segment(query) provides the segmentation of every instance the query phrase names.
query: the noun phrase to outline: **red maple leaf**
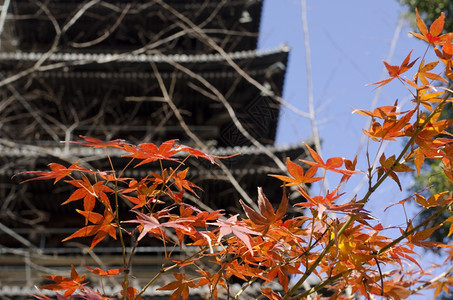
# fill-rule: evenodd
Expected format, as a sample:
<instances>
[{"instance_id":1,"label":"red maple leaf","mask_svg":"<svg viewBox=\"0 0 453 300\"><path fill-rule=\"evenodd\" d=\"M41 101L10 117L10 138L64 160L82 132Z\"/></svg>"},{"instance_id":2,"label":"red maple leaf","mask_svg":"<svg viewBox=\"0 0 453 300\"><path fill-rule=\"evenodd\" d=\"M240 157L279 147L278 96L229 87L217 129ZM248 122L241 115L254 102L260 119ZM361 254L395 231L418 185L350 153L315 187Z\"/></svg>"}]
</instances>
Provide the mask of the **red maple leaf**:
<instances>
[{"instance_id":1,"label":"red maple leaf","mask_svg":"<svg viewBox=\"0 0 453 300\"><path fill-rule=\"evenodd\" d=\"M77 171L83 170L85 172L92 172L82 168L78 165L78 161L67 168L64 166L60 164L56 163L50 163L48 167L52 170L50 171L29 171L21 173L21 174L25 174L38 175L39 177L32 178L21 182L22 183L29 182L27 181L42 180L55 179L54 184L67 176L69 176L72 172Z\"/></svg>"},{"instance_id":2,"label":"red maple leaf","mask_svg":"<svg viewBox=\"0 0 453 300\"><path fill-rule=\"evenodd\" d=\"M102 203L111 210L110 202L108 197L106 193L113 193L114 191L110 188L105 185L103 181L99 181L94 184L92 184L86 176L82 173L82 180L71 180L67 182L78 188L63 204L62 205L78 200L83 199L85 211L92 211L95 205L96 199L99 199L101 203Z\"/></svg>"},{"instance_id":3,"label":"red maple leaf","mask_svg":"<svg viewBox=\"0 0 453 300\"><path fill-rule=\"evenodd\" d=\"M74 144L78 144L91 147L94 148L105 148L110 147L122 149L122 147L125 143L123 139L118 139L106 142L96 138L85 136L79 136L85 140L85 142L79 142L71 141L70 143Z\"/></svg>"},{"instance_id":4,"label":"red maple leaf","mask_svg":"<svg viewBox=\"0 0 453 300\"><path fill-rule=\"evenodd\" d=\"M63 241L79 237L86 237L94 235L89 251L90 251L100 242L108 235L109 235L116 240L116 224L114 221L114 215L106 208L103 215L90 211L83 211L77 210L77 212L83 215L90 222L94 224L86 226L78 230L67 238L63 239Z\"/></svg>"},{"instance_id":5,"label":"red maple leaf","mask_svg":"<svg viewBox=\"0 0 453 300\"><path fill-rule=\"evenodd\" d=\"M248 218L254 223L259 226L261 231L265 234L273 224L282 219L285 215L287 211L288 205L288 199L284 190L282 200L276 212L273 209L272 205L264 194L260 186L258 189L258 204L261 214L257 212L248 206L241 200L239 200Z\"/></svg>"},{"instance_id":6,"label":"red maple leaf","mask_svg":"<svg viewBox=\"0 0 453 300\"><path fill-rule=\"evenodd\" d=\"M160 160L179 161L176 159L170 158L178 152L174 147L176 147L175 143L176 141L175 139L166 141L159 146L152 143L145 143L138 145L138 147L131 145L124 145L122 149L133 154L123 155L123 157L131 157L135 159L141 160L141 162L136 165L136 167L145 164Z\"/></svg>"},{"instance_id":7,"label":"red maple leaf","mask_svg":"<svg viewBox=\"0 0 453 300\"><path fill-rule=\"evenodd\" d=\"M54 284L50 284L44 285L40 287L41 289L54 290L66 290L63 296L67 297L73 294L77 289L81 289L85 285L83 282L85 279L85 275L80 277L76 271L73 264L71 267L71 277L69 278L62 276L54 276L56 275L48 276L43 277L51 280L55 282Z\"/></svg>"},{"instance_id":8,"label":"red maple leaf","mask_svg":"<svg viewBox=\"0 0 453 300\"><path fill-rule=\"evenodd\" d=\"M195 185L195 184L188 180L186 178L189 168L187 168L183 171L181 171L177 173L171 167L170 170L170 175L173 180L174 180L174 184L177 186L180 191L187 190L191 192L192 194L196 195L195 191L191 188L193 187L196 188L200 188L199 187Z\"/></svg>"}]
</instances>

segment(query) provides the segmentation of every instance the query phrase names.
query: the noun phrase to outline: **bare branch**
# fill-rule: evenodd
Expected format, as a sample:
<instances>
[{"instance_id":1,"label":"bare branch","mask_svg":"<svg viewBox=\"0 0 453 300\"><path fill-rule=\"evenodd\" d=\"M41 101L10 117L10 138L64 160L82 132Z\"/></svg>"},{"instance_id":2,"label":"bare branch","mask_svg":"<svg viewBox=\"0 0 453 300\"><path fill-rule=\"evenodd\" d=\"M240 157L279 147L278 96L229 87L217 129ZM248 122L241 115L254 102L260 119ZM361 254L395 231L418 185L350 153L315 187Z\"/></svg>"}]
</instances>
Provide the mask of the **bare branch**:
<instances>
[{"instance_id":1,"label":"bare branch","mask_svg":"<svg viewBox=\"0 0 453 300\"><path fill-rule=\"evenodd\" d=\"M109 37L114 30L119 26L129 10L132 4L128 3L125 7L121 13L121 14L116 20L114 24L109 28L100 36L94 40L86 42L80 43L73 42L69 44L76 48L80 48L89 47L97 44L103 41Z\"/></svg>"}]
</instances>

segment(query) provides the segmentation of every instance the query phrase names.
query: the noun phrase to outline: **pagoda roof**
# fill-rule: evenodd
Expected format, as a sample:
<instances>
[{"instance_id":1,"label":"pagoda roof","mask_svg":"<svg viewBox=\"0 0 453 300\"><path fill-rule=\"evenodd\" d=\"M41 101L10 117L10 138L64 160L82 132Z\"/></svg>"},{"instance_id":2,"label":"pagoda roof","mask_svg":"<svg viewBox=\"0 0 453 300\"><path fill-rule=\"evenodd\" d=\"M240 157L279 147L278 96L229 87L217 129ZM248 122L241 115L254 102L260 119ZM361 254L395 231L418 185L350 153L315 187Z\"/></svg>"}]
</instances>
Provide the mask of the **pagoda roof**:
<instances>
[{"instance_id":1,"label":"pagoda roof","mask_svg":"<svg viewBox=\"0 0 453 300\"><path fill-rule=\"evenodd\" d=\"M59 47L79 51L84 51L88 49L100 49L113 48L132 49L155 43L159 44L159 49L166 52L178 52L182 50L186 52L214 52L194 35L189 33L179 34L185 30L179 26L179 18L156 2L143 0L129 1L108 0L84 6L78 0L56 0L45 3L47 12L55 19L50 19L36 3L26 0L17 0L12 2L12 11L14 15L10 18L17 34L19 48L23 50L38 49L44 49L51 44L56 34L53 23L58 23L60 28L65 28L59 40ZM256 48L262 8L262 0L231 0L227 1L209 0L196 0L192 1L178 0L167 0L163 2L198 26L208 36L230 51L235 51ZM79 14L71 26L65 27L74 17L77 11L84 11ZM158 42L168 39L166 43ZM215 17L211 14L215 11Z\"/></svg>"},{"instance_id":2,"label":"pagoda roof","mask_svg":"<svg viewBox=\"0 0 453 300\"><path fill-rule=\"evenodd\" d=\"M11 158L34 157L54 157L62 159L72 159L76 158L81 159L95 157L101 159L106 158L106 153L104 148L95 148L82 146L75 144L67 144L71 147L59 146L41 146L12 144L9 146L0 144L0 157ZM287 145L283 146L265 145L261 148L254 146L214 147L200 150L210 155L228 157L233 156L235 160L240 159L240 160L249 161L251 156L255 157L260 156L267 157L266 152L270 152L283 159L288 156L307 154L305 145L301 144ZM110 158L121 158L128 153L112 147L109 151ZM6 169L0 169L0 175L5 175L9 176L16 175L16 172L24 171L26 170L16 170L10 168ZM251 174L256 173L262 173L254 169L244 168L239 172ZM262 170L277 170L277 167L271 167L263 165ZM175 156L176 158L180 157L183 158L187 155L180 153ZM209 172L213 171L210 168ZM143 170L150 170L145 168Z\"/></svg>"},{"instance_id":3,"label":"pagoda roof","mask_svg":"<svg viewBox=\"0 0 453 300\"><path fill-rule=\"evenodd\" d=\"M88 119L97 114L96 107L100 107L106 95L110 95L108 105L124 116L135 114L135 118L127 122L126 127L124 120L107 116L111 121L104 123L102 129L117 132L114 138L138 139L150 132L156 134L158 119L151 124L148 116L162 108L162 91L157 82L157 74L153 71L149 62L155 62L160 76L165 81L167 86L174 85L173 97L179 102L179 108L202 120L197 120L193 117L185 118L187 124L196 134L200 133L204 140L216 140L219 146L237 145L248 141L224 140L226 136L238 136L225 108L218 99L209 97L211 91L191 75L177 69L168 62L176 62L206 80L223 95L230 95L226 100L235 109L238 117L249 132L263 144L272 144L275 137L280 105L276 100L261 94L260 90L239 75L220 54L202 54L190 55L172 54L168 55L152 54L65 53L53 53L46 57L46 62L32 74L30 84L26 84L31 91L55 89L54 94L59 95L61 104L55 110L69 111L65 105L72 105L80 111L86 111L86 116L79 116L80 120ZM232 52L227 55L248 74L263 85L267 84L274 94L280 95L283 85L289 48L283 45L275 49ZM35 52L0 52L0 63L4 78L15 70L30 68L46 54ZM169 123L157 133L162 139L177 138L183 140L187 138L178 122ZM85 125L76 128L75 135L96 135L99 133L87 133L92 127ZM49 105L45 100L35 99L37 107L45 107ZM71 120L61 119L61 123L70 125ZM64 139L66 132L61 132L58 139ZM14 136L23 142L27 139ZM100 139L112 139L101 135ZM93 107L89 112L85 107ZM55 113L54 118L58 119L59 115ZM5 130L10 125L5 124Z\"/></svg>"},{"instance_id":4,"label":"pagoda roof","mask_svg":"<svg viewBox=\"0 0 453 300\"><path fill-rule=\"evenodd\" d=\"M200 63L205 64L211 62L216 63L217 67L219 62L223 62L226 60L224 56L218 53L210 53L188 54L181 53L171 54L151 54L127 52L125 53L89 52L56 52L52 53L40 52L31 52L18 51L14 52L0 52L0 59L2 62L9 61L26 61L35 62L45 57L47 62L55 63L56 62L67 62L74 65L86 65L91 63L104 64L113 62L120 63L144 63L148 62L163 63L169 61L183 64L192 63ZM277 56L282 55L286 56L290 49L287 45L283 44L275 49L263 49L245 50L226 53L230 59L239 60L261 58L275 61Z\"/></svg>"}]
</instances>

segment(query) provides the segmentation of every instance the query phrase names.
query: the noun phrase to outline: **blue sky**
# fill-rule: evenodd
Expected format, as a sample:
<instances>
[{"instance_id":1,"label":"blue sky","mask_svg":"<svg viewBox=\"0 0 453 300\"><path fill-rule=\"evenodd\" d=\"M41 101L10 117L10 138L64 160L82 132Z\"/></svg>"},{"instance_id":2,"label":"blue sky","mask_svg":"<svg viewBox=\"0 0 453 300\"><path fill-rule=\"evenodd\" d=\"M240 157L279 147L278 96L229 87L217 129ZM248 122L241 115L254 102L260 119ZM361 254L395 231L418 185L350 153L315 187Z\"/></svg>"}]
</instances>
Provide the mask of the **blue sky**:
<instances>
[{"instance_id":1,"label":"blue sky","mask_svg":"<svg viewBox=\"0 0 453 300\"><path fill-rule=\"evenodd\" d=\"M394 0L368 1L333 1L319 0L317 1L307 1L307 11L313 75L315 106L322 109L318 113L319 127L324 140L323 150L326 154L334 152L338 155L348 156L357 150L350 147L361 139L361 130L366 120L351 113L351 107L369 109L377 90L365 85L381 79L383 68L382 60L388 57L391 42L395 34L400 13L404 9ZM300 0L264 0L260 39L260 49L274 48L283 43L288 44L291 48L283 95L285 100L303 110L307 111L307 94L304 51ZM312 133L308 122L302 120L296 115L284 109L280 123L277 140L278 144L295 143L305 139ZM425 46L408 35L409 27L404 26L401 30L391 62L397 64L403 60L410 50L417 47L422 54ZM393 104L396 98L406 97L407 93L395 82L382 90L378 105Z\"/></svg>"},{"instance_id":2,"label":"blue sky","mask_svg":"<svg viewBox=\"0 0 453 300\"><path fill-rule=\"evenodd\" d=\"M411 29L405 20L401 23L400 34L396 34L401 12L405 10L394 0L369 1L353 0L340 2L336 1L319 0L307 2L307 11L315 107L319 109L317 119L322 145L323 157L341 156L351 159L359 152L359 166L362 170L366 169L364 147L359 147L363 134L361 129L366 127L367 118L353 113L351 108L370 109L375 98L378 106L393 104L397 98L401 105L409 99L409 93L396 80L379 90L366 85L388 77L381 60L386 60L392 64L400 64L413 48L413 58L422 55L426 46L408 34ZM307 111L307 82L305 64L304 38L301 17L301 0L264 0L259 48L265 49L278 47L283 42L291 47L285 82L283 99L303 111ZM281 112L276 144L294 144L309 139L312 133L310 122L285 108ZM376 199L380 192L386 197L395 198L390 202L397 202L405 197L406 193L400 193L396 184L391 182L373 197ZM402 147L400 142L388 144L388 157ZM368 208L383 212L382 200L376 203L371 200ZM389 57L392 41L395 45L393 54ZM392 219L386 212L382 217ZM337 184L333 180L329 186L333 187Z\"/></svg>"},{"instance_id":3,"label":"blue sky","mask_svg":"<svg viewBox=\"0 0 453 300\"><path fill-rule=\"evenodd\" d=\"M359 147L363 134L361 129L366 127L367 118L356 114L351 114L352 108L371 109L373 101L377 99L377 106L392 105L397 98L405 110L404 102L409 99L409 93L396 80L380 90L365 85L386 78L388 74L384 69L383 60L399 65L413 48L413 58L422 56L427 46L407 33L412 30L405 20L400 23L400 13L406 10L395 0L366 1L360 0L338 1L319 0L307 2L307 13L311 55L315 107L319 109L317 118L322 144L323 157L341 156L352 159L361 148L358 165L362 170L366 169L364 148ZM291 47L284 88L283 99L301 110L307 111L307 84L305 60L304 39L301 17L301 0L264 0L259 47L263 49L274 48L284 43ZM407 192L400 192L396 184L390 181L378 191L366 207L382 220L384 226L402 225L395 220L404 221L400 208L383 211L388 204L397 202L407 196ZM295 144L308 139L311 135L310 122L284 108L281 113L277 137L277 144ZM401 141L388 145L386 152L388 157L401 149ZM406 177L403 184L410 184L412 178ZM334 178L330 185L333 189L336 184ZM352 182L353 187L359 184L359 180ZM391 52L392 40L395 46Z\"/></svg>"}]
</instances>

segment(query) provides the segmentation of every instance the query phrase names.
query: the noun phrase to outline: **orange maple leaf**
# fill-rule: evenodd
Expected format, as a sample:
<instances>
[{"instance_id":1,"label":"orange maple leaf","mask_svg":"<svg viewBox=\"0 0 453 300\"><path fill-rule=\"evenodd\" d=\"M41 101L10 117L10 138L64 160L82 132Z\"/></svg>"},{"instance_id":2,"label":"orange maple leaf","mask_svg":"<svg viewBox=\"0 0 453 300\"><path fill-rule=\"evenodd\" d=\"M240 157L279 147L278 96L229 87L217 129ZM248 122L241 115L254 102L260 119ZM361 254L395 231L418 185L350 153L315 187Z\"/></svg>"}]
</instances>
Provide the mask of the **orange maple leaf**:
<instances>
[{"instance_id":1,"label":"orange maple leaf","mask_svg":"<svg viewBox=\"0 0 453 300\"><path fill-rule=\"evenodd\" d=\"M377 167L378 179L386 172L387 172L393 167L392 171L390 172L388 176L394 180L397 184L401 191L403 189L402 188L398 177L396 173L399 172L408 172L415 171L408 166L395 161L397 160L396 159L395 155L390 156L392 157L386 158L384 152L381 156L379 161L381 165Z\"/></svg>"},{"instance_id":2,"label":"orange maple leaf","mask_svg":"<svg viewBox=\"0 0 453 300\"><path fill-rule=\"evenodd\" d=\"M113 140L111 141L105 142L99 139L91 137L81 135L80 137L84 139L85 141L86 142L81 142L71 141L70 143L74 144L78 144L91 147L94 148L102 148L107 149L105 148L110 147L122 149L122 147L125 143L124 140L120 139Z\"/></svg>"},{"instance_id":3,"label":"orange maple leaf","mask_svg":"<svg viewBox=\"0 0 453 300\"><path fill-rule=\"evenodd\" d=\"M66 290L63 296L67 297L73 294L77 289L81 289L87 283L82 283L85 279L85 275L80 277L76 271L73 264L71 267L71 277L69 278L62 276L54 276L56 275L48 276L43 276L43 277L54 281L56 283L44 285L40 287L41 289L54 290L54 291L59 290Z\"/></svg>"},{"instance_id":4,"label":"orange maple leaf","mask_svg":"<svg viewBox=\"0 0 453 300\"><path fill-rule=\"evenodd\" d=\"M441 76L437 74L428 71L434 70L433 69L438 65L439 61L432 62L425 65L425 62L426 61L422 60L419 66L419 70L418 71L414 76L414 82L417 82L418 78L425 86L429 85L429 83L428 79L433 80L438 80L447 83L447 81Z\"/></svg>"},{"instance_id":5,"label":"orange maple leaf","mask_svg":"<svg viewBox=\"0 0 453 300\"><path fill-rule=\"evenodd\" d=\"M353 113L357 113L363 115L381 119L386 120L390 119L391 120L395 120L397 116L402 114L406 112L399 112L397 111L398 105L398 101L395 101L394 105L385 106L377 107L373 112L366 110L357 109L353 109Z\"/></svg>"},{"instance_id":6,"label":"orange maple leaf","mask_svg":"<svg viewBox=\"0 0 453 300\"><path fill-rule=\"evenodd\" d=\"M390 77L390 78L380 81L371 84L373 85L377 85L376 89L390 82L394 79L397 78L403 81L416 88L418 88L418 86L413 82L409 80L402 78L400 75L404 73L410 69L415 63L418 59L414 60L415 61L410 62L410 58L412 51L412 49L410 52L403 62L400 66L392 65L388 64L385 60L383 62L387 70Z\"/></svg>"},{"instance_id":7,"label":"orange maple leaf","mask_svg":"<svg viewBox=\"0 0 453 300\"><path fill-rule=\"evenodd\" d=\"M443 226L442 225L442 224L437 225L437 226L420 231L408 236L407 239L411 245L412 244L422 247L430 248L435 247L453 247L439 242L428 241L424 241L427 239L438 229Z\"/></svg>"},{"instance_id":8,"label":"orange maple leaf","mask_svg":"<svg viewBox=\"0 0 453 300\"><path fill-rule=\"evenodd\" d=\"M195 271L202 275L202 277L198 282L196 286L197 287L208 285L209 289L216 300L218 300L218 287L220 286L227 290L227 286L225 278L222 276L222 272L215 272L212 274L207 271L199 269Z\"/></svg>"},{"instance_id":9,"label":"orange maple leaf","mask_svg":"<svg viewBox=\"0 0 453 300\"><path fill-rule=\"evenodd\" d=\"M444 43L442 47L442 50L445 55L443 56L452 56L453 54L453 46L452 41L453 37L453 33L448 33L444 35Z\"/></svg>"},{"instance_id":10,"label":"orange maple leaf","mask_svg":"<svg viewBox=\"0 0 453 300\"><path fill-rule=\"evenodd\" d=\"M109 199L106 193L113 193L114 191L110 188L105 185L103 181L99 181L94 184L92 184L86 176L82 173L82 180L71 180L67 182L78 188L66 201L61 204L63 205L78 200L83 199L84 207L84 211L92 211L95 205L96 199L99 199L99 201L111 210L111 207Z\"/></svg>"},{"instance_id":11,"label":"orange maple leaf","mask_svg":"<svg viewBox=\"0 0 453 300\"><path fill-rule=\"evenodd\" d=\"M100 242L108 235L109 235L116 240L116 225L113 214L106 208L103 215L90 211L85 211L75 210L79 213L84 216L90 222L94 224L86 226L78 230L67 238L63 239L63 241L79 237L86 237L94 235L89 251L90 251Z\"/></svg>"},{"instance_id":12,"label":"orange maple leaf","mask_svg":"<svg viewBox=\"0 0 453 300\"><path fill-rule=\"evenodd\" d=\"M414 200L423 207L429 209L427 208L436 207L442 205L448 205L451 199L448 199L444 200L444 197L450 192L446 191L445 191L440 193L432 195L427 199L422 195L418 193L414 193ZM448 220L447 220L443 222L448 222Z\"/></svg>"},{"instance_id":13,"label":"orange maple leaf","mask_svg":"<svg viewBox=\"0 0 453 300\"><path fill-rule=\"evenodd\" d=\"M445 19L445 15L442 11L440 18L439 16L430 26L429 31L426 25L420 16L416 8L416 20L417 26L420 32L421 33L415 33L411 32L412 35L433 45L437 44L441 44L443 41L443 36L439 36L442 32L444 27Z\"/></svg>"},{"instance_id":14,"label":"orange maple leaf","mask_svg":"<svg viewBox=\"0 0 453 300\"><path fill-rule=\"evenodd\" d=\"M426 89L421 89L423 90L419 90L419 92L416 98L412 100L413 103L418 104L418 103L422 104L425 108L431 112L433 111L433 107L432 107L431 103L438 103L443 101L442 95L443 96L444 95L444 91L440 92L427 92L430 90Z\"/></svg>"},{"instance_id":15,"label":"orange maple leaf","mask_svg":"<svg viewBox=\"0 0 453 300\"><path fill-rule=\"evenodd\" d=\"M155 197L161 190L156 190L157 184L153 184L149 187L148 184L150 180L146 177L139 180L141 181L131 180L129 182L129 187L124 189L120 191L126 199L135 204L135 205L132 209L140 208L152 202L158 201ZM132 192L136 193L136 196L132 196L124 195Z\"/></svg>"},{"instance_id":16,"label":"orange maple leaf","mask_svg":"<svg viewBox=\"0 0 453 300\"><path fill-rule=\"evenodd\" d=\"M101 276L109 277L117 275L121 272L124 271L124 268L110 269L105 271L97 267L93 269L86 265L83 265L92 273Z\"/></svg>"},{"instance_id":17,"label":"orange maple leaf","mask_svg":"<svg viewBox=\"0 0 453 300\"><path fill-rule=\"evenodd\" d=\"M312 183L320 180L324 177L312 177L316 174L318 167L313 167L309 168L305 173L302 167L298 164L294 163L287 157L286 162L288 172L292 177L285 176L281 175L276 175L270 174L270 176L277 178L284 182L286 186L295 186L308 183Z\"/></svg>"},{"instance_id":18,"label":"orange maple leaf","mask_svg":"<svg viewBox=\"0 0 453 300\"><path fill-rule=\"evenodd\" d=\"M389 140L393 140L397 137L403 136L407 134L405 129L406 125L409 125L409 122L416 110L414 109L404 114L398 121L396 118L386 119L382 125L378 122L373 120L372 124L368 130L363 129L363 132L373 140L376 141Z\"/></svg>"},{"instance_id":19,"label":"orange maple leaf","mask_svg":"<svg viewBox=\"0 0 453 300\"><path fill-rule=\"evenodd\" d=\"M186 179L186 178L189 168L187 168L184 170L177 173L176 174L176 170L173 170L170 166L170 175L173 180L174 180L174 184L177 186L180 191L187 190L191 192L192 194L197 195L195 191L191 188L193 187L196 188L200 188L199 187L190 181Z\"/></svg>"},{"instance_id":20,"label":"orange maple leaf","mask_svg":"<svg viewBox=\"0 0 453 300\"><path fill-rule=\"evenodd\" d=\"M72 172L77 171L91 172L80 167L77 162L67 168L61 164L55 163L49 163L49 167L52 171L29 171L21 173L22 174L38 175L38 177L33 178L20 182L23 183L38 180L42 180L55 179L54 184L67 176L69 176Z\"/></svg>"},{"instance_id":21,"label":"orange maple leaf","mask_svg":"<svg viewBox=\"0 0 453 300\"><path fill-rule=\"evenodd\" d=\"M131 286L128 286L128 282L124 281L122 283L123 290L121 291L121 295L123 299L124 297L124 290L126 290L126 298L129 300L143 300L143 298L138 296L139 292L137 289Z\"/></svg>"},{"instance_id":22,"label":"orange maple leaf","mask_svg":"<svg viewBox=\"0 0 453 300\"><path fill-rule=\"evenodd\" d=\"M259 226L258 230L263 232L264 235L274 223L282 219L285 215L287 211L288 205L288 199L284 190L282 198L280 205L275 213L272 205L264 194L260 186L258 189L258 204L261 214L252 209L241 200L239 200L248 218L254 223Z\"/></svg>"},{"instance_id":23,"label":"orange maple leaf","mask_svg":"<svg viewBox=\"0 0 453 300\"><path fill-rule=\"evenodd\" d=\"M189 296L189 289L192 288L196 288L196 284L194 283L193 279L186 280L186 275L184 274L177 273L173 273L173 276L177 279L174 281L169 283L162 287L156 289L159 290L175 290L169 299L172 300L176 300L180 298L182 296L183 300L187 300Z\"/></svg>"}]
</instances>

